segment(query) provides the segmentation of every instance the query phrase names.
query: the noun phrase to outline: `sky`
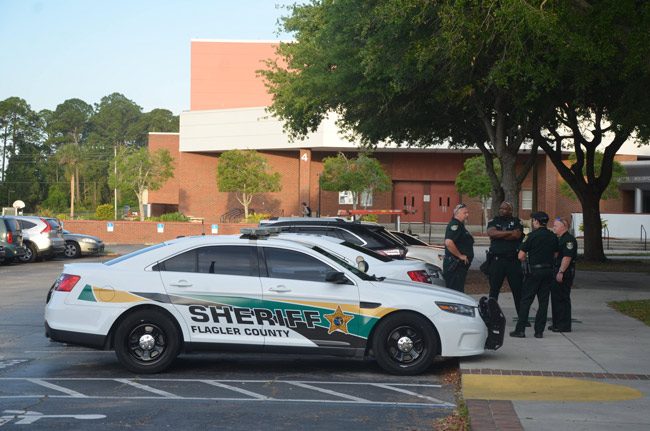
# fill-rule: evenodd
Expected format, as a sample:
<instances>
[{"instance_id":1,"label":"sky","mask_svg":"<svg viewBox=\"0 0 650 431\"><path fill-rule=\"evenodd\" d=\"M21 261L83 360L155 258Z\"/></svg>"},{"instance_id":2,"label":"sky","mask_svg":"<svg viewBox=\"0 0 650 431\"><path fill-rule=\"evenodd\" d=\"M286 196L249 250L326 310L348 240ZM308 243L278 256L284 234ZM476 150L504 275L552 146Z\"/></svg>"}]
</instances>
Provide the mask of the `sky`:
<instances>
[{"instance_id":1,"label":"sky","mask_svg":"<svg viewBox=\"0 0 650 431\"><path fill-rule=\"evenodd\" d=\"M98 103L102 97L115 92L121 93L142 107L145 112L158 108L170 109L175 115L189 108L190 86L190 40L195 39L245 40L288 40L291 35L278 33L278 18L288 14L286 7L297 0L31 0L0 0L0 40L2 44L2 56L0 62L0 100L15 96L25 99L34 110L52 109L69 98L79 98L91 104Z\"/></svg>"}]
</instances>

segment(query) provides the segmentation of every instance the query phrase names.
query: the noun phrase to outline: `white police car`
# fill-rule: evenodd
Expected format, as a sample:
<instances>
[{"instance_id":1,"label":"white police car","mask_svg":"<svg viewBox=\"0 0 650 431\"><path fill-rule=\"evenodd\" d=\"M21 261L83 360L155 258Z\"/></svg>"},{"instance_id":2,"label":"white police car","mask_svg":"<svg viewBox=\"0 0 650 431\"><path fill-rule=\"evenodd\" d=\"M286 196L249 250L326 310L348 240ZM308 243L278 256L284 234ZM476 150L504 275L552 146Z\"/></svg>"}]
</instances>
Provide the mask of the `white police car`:
<instances>
[{"instance_id":1,"label":"white police car","mask_svg":"<svg viewBox=\"0 0 650 431\"><path fill-rule=\"evenodd\" d=\"M68 263L48 293L45 315L46 335L54 341L113 350L124 367L135 373L153 373L165 370L180 352L201 349L330 354L360 357L373 356L384 370L397 374L417 374L428 368L435 356L465 356L482 354L485 347L497 348L502 344L505 320L494 300L488 308L483 300L480 305L471 297L446 289L420 283L381 279L365 274L335 255L337 245L328 242L323 247L272 236L262 230L251 230L240 236L208 236L181 238L149 247L104 263Z\"/></svg>"}]
</instances>

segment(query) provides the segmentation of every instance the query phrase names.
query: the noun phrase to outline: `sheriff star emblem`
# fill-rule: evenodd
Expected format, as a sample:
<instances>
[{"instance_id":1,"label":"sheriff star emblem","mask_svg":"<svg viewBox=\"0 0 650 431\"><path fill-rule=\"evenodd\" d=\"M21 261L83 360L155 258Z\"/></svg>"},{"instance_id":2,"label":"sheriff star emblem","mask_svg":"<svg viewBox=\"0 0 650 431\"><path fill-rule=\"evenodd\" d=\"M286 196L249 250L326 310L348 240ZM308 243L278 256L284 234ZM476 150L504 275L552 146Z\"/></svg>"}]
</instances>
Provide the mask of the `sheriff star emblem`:
<instances>
[{"instance_id":1,"label":"sheriff star emblem","mask_svg":"<svg viewBox=\"0 0 650 431\"><path fill-rule=\"evenodd\" d=\"M328 331L328 335L338 330L346 334L349 334L347 327L348 322L355 317L352 315L346 315L342 310L340 306L338 306L335 312L331 314L325 314L324 317L329 321L330 325Z\"/></svg>"},{"instance_id":2,"label":"sheriff star emblem","mask_svg":"<svg viewBox=\"0 0 650 431\"><path fill-rule=\"evenodd\" d=\"M456 231L458 229L458 225L452 225L451 228L452 231Z\"/></svg>"}]
</instances>

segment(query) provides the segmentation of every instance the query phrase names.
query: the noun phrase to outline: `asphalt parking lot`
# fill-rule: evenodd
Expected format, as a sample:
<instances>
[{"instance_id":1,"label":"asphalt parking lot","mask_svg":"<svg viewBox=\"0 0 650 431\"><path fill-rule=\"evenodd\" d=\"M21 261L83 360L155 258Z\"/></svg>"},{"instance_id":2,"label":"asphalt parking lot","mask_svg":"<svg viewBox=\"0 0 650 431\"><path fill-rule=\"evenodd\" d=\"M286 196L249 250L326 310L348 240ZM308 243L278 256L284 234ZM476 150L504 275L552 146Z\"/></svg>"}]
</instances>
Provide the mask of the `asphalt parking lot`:
<instances>
[{"instance_id":1,"label":"asphalt parking lot","mask_svg":"<svg viewBox=\"0 0 650 431\"><path fill-rule=\"evenodd\" d=\"M170 370L164 374L140 376L129 373L120 366L112 351L99 351L50 342L44 335L43 312L47 291L67 261L56 259L51 261L0 266L0 423L0 427L25 429L25 424L39 429L114 429L118 427L136 426L140 429L251 429L288 427L316 429L333 429L352 426L356 429L433 429L435 420L450 414L455 407L453 386L442 381L442 370L450 365L444 361L434 364L426 374L414 377L397 377L383 373L373 361L356 361L337 358L264 355L202 354L181 355ZM95 262L107 258L83 258L74 262Z\"/></svg>"}]
</instances>

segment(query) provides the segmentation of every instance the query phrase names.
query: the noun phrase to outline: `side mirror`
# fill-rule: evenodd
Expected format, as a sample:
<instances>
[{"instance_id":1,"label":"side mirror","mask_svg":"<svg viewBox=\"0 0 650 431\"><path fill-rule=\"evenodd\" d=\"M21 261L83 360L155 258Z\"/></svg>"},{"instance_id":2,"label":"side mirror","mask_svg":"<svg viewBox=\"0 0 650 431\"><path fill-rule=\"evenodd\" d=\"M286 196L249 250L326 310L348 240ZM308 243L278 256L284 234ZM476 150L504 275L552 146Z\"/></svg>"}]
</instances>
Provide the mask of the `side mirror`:
<instances>
[{"instance_id":1,"label":"side mirror","mask_svg":"<svg viewBox=\"0 0 650 431\"><path fill-rule=\"evenodd\" d=\"M328 272L326 275L325 281L328 282L339 284L349 284L350 282L343 272L333 271L332 272Z\"/></svg>"},{"instance_id":2,"label":"side mirror","mask_svg":"<svg viewBox=\"0 0 650 431\"><path fill-rule=\"evenodd\" d=\"M367 273L369 269L369 266L367 262L362 258L360 259L358 259L357 264L358 269L362 272L365 273Z\"/></svg>"}]
</instances>

